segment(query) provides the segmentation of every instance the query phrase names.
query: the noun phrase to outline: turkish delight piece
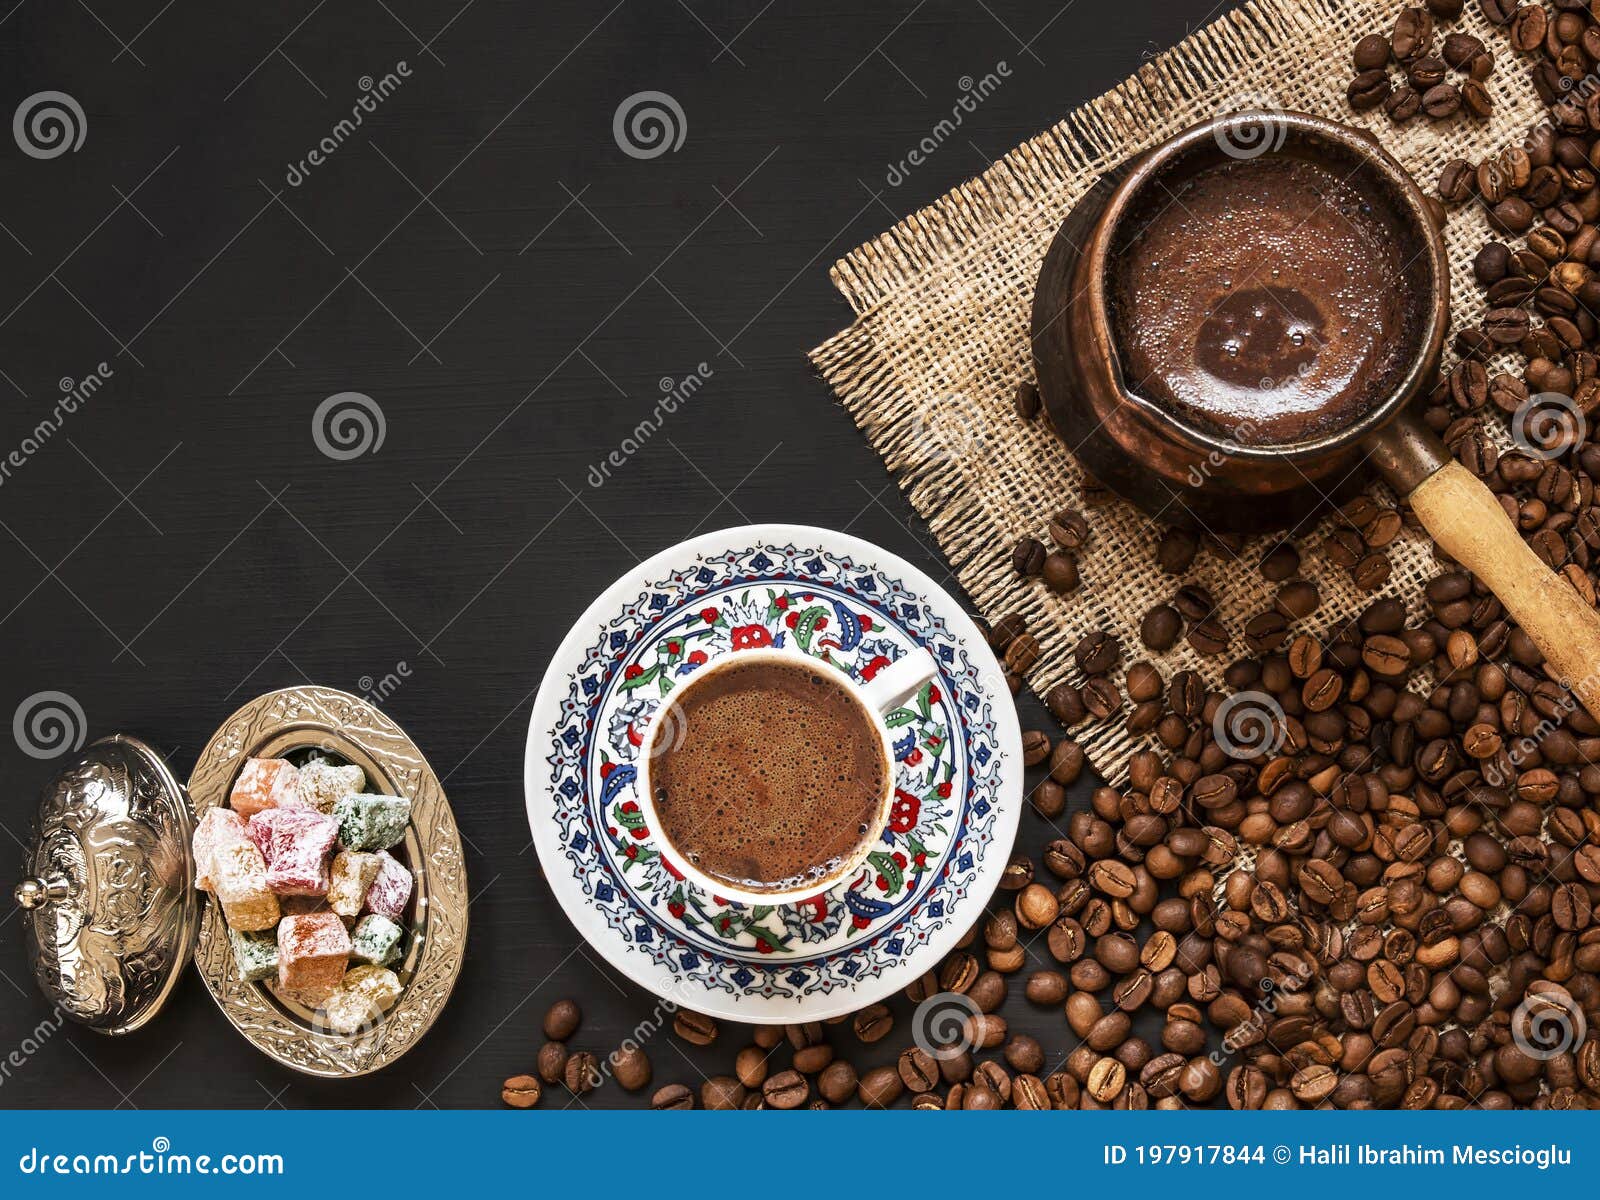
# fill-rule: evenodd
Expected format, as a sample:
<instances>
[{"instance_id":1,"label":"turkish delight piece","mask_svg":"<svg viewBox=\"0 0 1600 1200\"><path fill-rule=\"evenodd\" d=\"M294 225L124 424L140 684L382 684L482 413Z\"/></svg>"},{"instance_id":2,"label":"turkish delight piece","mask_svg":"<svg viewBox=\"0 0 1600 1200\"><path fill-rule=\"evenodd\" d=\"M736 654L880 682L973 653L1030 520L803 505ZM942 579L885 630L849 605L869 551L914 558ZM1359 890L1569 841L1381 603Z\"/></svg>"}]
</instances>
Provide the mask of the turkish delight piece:
<instances>
[{"instance_id":1,"label":"turkish delight piece","mask_svg":"<svg viewBox=\"0 0 1600 1200\"><path fill-rule=\"evenodd\" d=\"M362 792L366 785L366 778L362 767L352 764L337 764L327 759L313 758L298 769L298 797L301 803L325 813L331 813L336 802L345 795Z\"/></svg>"},{"instance_id":2,"label":"turkish delight piece","mask_svg":"<svg viewBox=\"0 0 1600 1200\"><path fill-rule=\"evenodd\" d=\"M346 795L335 803L333 815L339 822L339 840L348 849L371 851L388 849L402 840L410 820L411 801L403 797L361 793Z\"/></svg>"},{"instance_id":3,"label":"turkish delight piece","mask_svg":"<svg viewBox=\"0 0 1600 1200\"><path fill-rule=\"evenodd\" d=\"M217 806L206 810L196 827L193 839L193 855L196 873L195 886L201 890L214 891L213 860L218 847L233 842L246 841L246 828L244 820L233 809Z\"/></svg>"},{"instance_id":4,"label":"turkish delight piece","mask_svg":"<svg viewBox=\"0 0 1600 1200\"><path fill-rule=\"evenodd\" d=\"M230 797L230 806L243 817L248 818L265 809L299 805L297 768L287 760L249 758L234 784Z\"/></svg>"},{"instance_id":5,"label":"turkish delight piece","mask_svg":"<svg viewBox=\"0 0 1600 1200\"><path fill-rule=\"evenodd\" d=\"M351 945L348 932L339 917L331 912L286 916L277 927L278 985L311 1003L320 1003L340 985L347 968Z\"/></svg>"},{"instance_id":6,"label":"turkish delight piece","mask_svg":"<svg viewBox=\"0 0 1600 1200\"><path fill-rule=\"evenodd\" d=\"M344 917L356 917L362 912L367 894L382 867L376 853L340 849L333 859L327 893L328 902L333 911Z\"/></svg>"},{"instance_id":7,"label":"turkish delight piece","mask_svg":"<svg viewBox=\"0 0 1600 1200\"><path fill-rule=\"evenodd\" d=\"M273 931L246 932L230 929L229 935L237 976L243 982L254 982L274 978L278 971L278 948L276 935Z\"/></svg>"},{"instance_id":8,"label":"turkish delight piece","mask_svg":"<svg viewBox=\"0 0 1600 1200\"><path fill-rule=\"evenodd\" d=\"M338 824L333 818L309 808L269 808L251 818L246 831L261 850L266 861L268 885L280 895L320 896L326 894L329 884L329 860L338 832Z\"/></svg>"},{"instance_id":9,"label":"turkish delight piece","mask_svg":"<svg viewBox=\"0 0 1600 1200\"><path fill-rule=\"evenodd\" d=\"M350 970L333 993L327 998L322 1007L327 1024L336 1032L348 1035L358 1033L375 1024L401 994L401 984L395 973L381 966L363 965Z\"/></svg>"},{"instance_id":10,"label":"turkish delight piece","mask_svg":"<svg viewBox=\"0 0 1600 1200\"><path fill-rule=\"evenodd\" d=\"M211 857L210 874L217 900L221 904L225 919L230 928L245 931L255 931L272 928L279 921L280 911L277 898L268 884L266 867L258 848L247 839L241 838L216 847Z\"/></svg>"},{"instance_id":11,"label":"turkish delight piece","mask_svg":"<svg viewBox=\"0 0 1600 1200\"><path fill-rule=\"evenodd\" d=\"M380 863L379 872L367 894L366 907L368 911L387 917L396 922L402 921L407 906L411 898L414 882L411 872L401 863L386 851L378 851L377 856Z\"/></svg>"},{"instance_id":12,"label":"turkish delight piece","mask_svg":"<svg viewBox=\"0 0 1600 1200\"><path fill-rule=\"evenodd\" d=\"M401 926L387 917L374 913L362 917L351 934L351 959L361 963L382 966L387 966L400 959L400 943L403 933Z\"/></svg>"}]
</instances>

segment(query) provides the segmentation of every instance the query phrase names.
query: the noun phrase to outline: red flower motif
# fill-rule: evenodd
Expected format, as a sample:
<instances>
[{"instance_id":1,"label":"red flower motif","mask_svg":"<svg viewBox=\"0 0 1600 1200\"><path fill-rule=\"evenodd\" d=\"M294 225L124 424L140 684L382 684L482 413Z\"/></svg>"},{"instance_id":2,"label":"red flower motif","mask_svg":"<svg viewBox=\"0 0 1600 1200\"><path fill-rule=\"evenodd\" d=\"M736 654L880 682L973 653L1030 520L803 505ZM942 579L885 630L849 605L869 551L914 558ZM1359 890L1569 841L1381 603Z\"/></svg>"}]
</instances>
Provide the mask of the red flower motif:
<instances>
[{"instance_id":1,"label":"red flower motif","mask_svg":"<svg viewBox=\"0 0 1600 1200\"><path fill-rule=\"evenodd\" d=\"M675 918L682 919L686 912L686 905L680 901L670 901L667 907L670 914Z\"/></svg>"},{"instance_id":2,"label":"red flower motif","mask_svg":"<svg viewBox=\"0 0 1600 1200\"><path fill-rule=\"evenodd\" d=\"M759 953L766 954L772 953L774 948L765 938L758 938L756 942L756 948Z\"/></svg>"},{"instance_id":3,"label":"red flower motif","mask_svg":"<svg viewBox=\"0 0 1600 1200\"><path fill-rule=\"evenodd\" d=\"M926 868L927 862L927 856L925 852L919 852L914 858L915 865L918 869L922 869Z\"/></svg>"},{"instance_id":4,"label":"red flower motif","mask_svg":"<svg viewBox=\"0 0 1600 1200\"><path fill-rule=\"evenodd\" d=\"M904 760L907 765L914 766L920 763L923 757L920 750L913 748L906 756Z\"/></svg>"},{"instance_id":5,"label":"red flower motif","mask_svg":"<svg viewBox=\"0 0 1600 1200\"><path fill-rule=\"evenodd\" d=\"M826 629L828 625L828 619L825 615L817 619L815 626L816 630L820 631Z\"/></svg>"},{"instance_id":6,"label":"red flower motif","mask_svg":"<svg viewBox=\"0 0 1600 1200\"><path fill-rule=\"evenodd\" d=\"M890 660L885 656L879 655L870 660L862 670L862 681L871 681L882 670L890 665Z\"/></svg>"},{"instance_id":7,"label":"red flower motif","mask_svg":"<svg viewBox=\"0 0 1600 1200\"><path fill-rule=\"evenodd\" d=\"M786 610L789 606L789 598L785 595L780 595L774 601L775 607L781 610Z\"/></svg>"},{"instance_id":8,"label":"red flower motif","mask_svg":"<svg viewBox=\"0 0 1600 1200\"><path fill-rule=\"evenodd\" d=\"M888 822L890 830L899 833L906 833L915 827L919 815L921 800L915 794L896 788Z\"/></svg>"},{"instance_id":9,"label":"red flower motif","mask_svg":"<svg viewBox=\"0 0 1600 1200\"><path fill-rule=\"evenodd\" d=\"M725 914L719 918L717 923L720 930L724 932L728 931L731 927L732 916Z\"/></svg>"},{"instance_id":10,"label":"red flower motif","mask_svg":"<svg viewBox=\"0 0 1600 1200\"><path fill-rule=\"evenodd\" d=\"M868 926L870 922L869 918L861 915L852 915L852 926L858 930L865 930Z\"/></svg>"},{"instance_id":11,"label":"red flower motif","mask_svg":"<svg viewBox=\"0 0 1600 1200\"><path fill-rule=\"evenodd\" d=\"M860 628L864 631L869 631L873 629L873 623L870 615L863 613L859 615L859 622Z\"/></svg>"},{"instance_id":12,"label":"red flower motif","mask_svg":"<svg viewBox=\"0 0 1600 1200\"><path fill-rule=\"evenodd\" d=\"M797 907L811 909L812 913L808 920L814 922L821 922L826 916L827 908L825 898L821 896L816 896L800 903Z\"/></svg>"},{"instance_id":13,"label":"red flower motif","mask_svg":"<svg viewBox=\"0 0 1600 1200\"><path fill-rule=\"evenodd\" d=\"M637 859L639 850L637 846L630 845L625 848L625 857L631 860ZM638 831L634 831L636 837Z\"/></svg>"},{"instance_id":14,"label":"red flower motif","mask_svg":"<svg viewBox=\"0 0 1600 1200\"><path fill-rule=\"evenodd\" d=\"M644 674L643 668L637 664L631 664L626 668L624 673L625 679L631 680L639 677Z\"/></svg>"},{"instance_id":15,"label":"red flower motif","mask_svg":"<svg viewBox=\"0 0 1600 1200\"><path fill-rule=\"evenodd\" d=\"M665 644L665 648L668 654L676 655L682 652L682 643L675 639L670 639Z\"/></svg>"},{"instance_id":16,"label":"red flower motif","mask_svg":"<svg viewBox=\"0 0 1600 1200\"><path fill-rule=\"evenodd\" d=\"M705 664L708 660L707 655L702 651L697 650L689 655L686 660L689 664L697 666Z\"/></svg>"},{"instance_id":17,"label":"red flower motif","mask_svg":"<svg viewBox=\"0 0 1600 1200\"><path fill-rule=\"evenodd\" d=\"M616 769L617 764L613 762L607 761L600 766L600 776L603 781Z\"/></svg>"},{"instance_id":18,"label":"red flower motif","mask_svg":"<svg viewBox=\"0 0 1600 1200\"><path fill-rule=\"evenodd\" d=\"M788 612L784 621L786 627L790 629L796 628L798 622L799 614L795 612Z\"/></svg>"},{"instance_id":19,"label":"red flower motif","mask_svg":"<svg viewBox=\"0 0 1600 1200\"><path fill-rule=\"evenodd\" d=\"M740 650L770 647L772 643L772 636L765 627L758 625L734 627L730 634L731 644L735 650Z\"/></svg>"},{"instance_id":20,"label":"red flower motif","mask_svg":"<svg viewBox=\"0 0 1600 1200\"><path fill-rule=\"evenodd\" d=\"M896 864L903 869L907 866L907 860L905 856L902 852L897 851L893 853L892 857Z\"/></svg>"},{"instance_id":21,"label":"red flower motif","mask_svg":"<svg viewBox=\"0 0 1600 1200\"><path fill-rule=\"evenodd\" d=\"M700 611L700 616L704 623L709 624L715 623L719 615L718 609L714 607L708 607Z\"/></svg>"},{"instance_id":22,"label":"red flower motif","mask_svg":"<svg viewBox=\"0 0 1600 1200\"><path fill-rule=\"evenodd\" d=\"M888 883L886 878L881 873L875 877L875 885L877 889L884 892L888 892Z\"/></svg>"},{"instance_id":23,"label":"red flower motif","mask_svg":"<svg viewBox=\"0 0 1600 1200\"><path fill-rule=\"evenodd\" d=\"M942 695L938 687L935 685L930 687L928 699L930 704L937 704L942 700Z\"/></svg>"}]
</instances>

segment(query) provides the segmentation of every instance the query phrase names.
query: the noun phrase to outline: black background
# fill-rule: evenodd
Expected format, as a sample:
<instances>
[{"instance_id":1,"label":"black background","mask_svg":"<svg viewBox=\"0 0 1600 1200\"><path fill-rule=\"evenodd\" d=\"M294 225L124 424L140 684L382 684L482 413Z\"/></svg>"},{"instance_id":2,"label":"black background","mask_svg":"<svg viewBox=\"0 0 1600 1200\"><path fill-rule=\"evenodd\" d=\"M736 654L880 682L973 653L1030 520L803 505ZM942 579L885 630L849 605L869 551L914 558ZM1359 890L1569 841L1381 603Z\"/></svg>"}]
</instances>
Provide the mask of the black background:
<instances>
[{"instance_id":1,"label":"black background","mask_svg":"<svg viewBox=\"0 0 1600 1200\"><path fill-rule=\"evenodd\" d=\"M109 365L111 380L0 488L0 717L42 690L76 698L92 737L123 729L155 742L185 775L204 740L243 701L306 680L357 691L406 664L410 674L384 703L442 775L466 839L474 902L468 959L450 1008L414 1052L377 1078L325 1084L278 1069L235 1034L191 973L153 1027L115 1042L68 1027L17 1064L7 1059L50 1010L31 984L15 912L0 927L0 1105L112 1106L492 1105L504 1076L532 1069L544 1007L570 995L587 1011L576 1045L603 1054L652 1009L652 1000L577 944L528 847L521 774L527 714L548 656L591 598L635 562L699 531L753 521L802 520L866 536L944 579L948 569L873 452L809 367L806 352L850 319L826 274L831 262L1091 98L1228 6L1207 0L835 2L344 0L271 5L3 3L0 24L0 116L42 89L70 93L88 116L79 151L37 161L0 136L0 450L18 446L58 400L58 382ZM317 452L310 417L321 399L346 390L372 396L388 424L381 451L346 463ZM669 92L688 119L682 149L645 162L621 153L610 126L619 102L642 89ZM704 361L713 377L651 444L598 489L585 476L655 405L661 377L683 378ZM16 864L39 789L54 770L0 735L3 837ZM981 77L1003 60L1012 75L909 179L892 187L886 174L961 98L961 76ZM411 77L297 188L285 173L351 111L363 76L381 76L404 59ZM659 1083L728 1071L748 1032L731 1027L704 1053L663 1035L649 1045ZM1071 1048L1060 1012L1029 1011L1017 979L1005 1013L1052 1048ZM1030 812L1021 835L1035 849L1051 831ZM637 1103L609 1084L589 1104ZM893 1036L860 1060L888 1058L905 1039Z\"/></svg>"}]
</instances>

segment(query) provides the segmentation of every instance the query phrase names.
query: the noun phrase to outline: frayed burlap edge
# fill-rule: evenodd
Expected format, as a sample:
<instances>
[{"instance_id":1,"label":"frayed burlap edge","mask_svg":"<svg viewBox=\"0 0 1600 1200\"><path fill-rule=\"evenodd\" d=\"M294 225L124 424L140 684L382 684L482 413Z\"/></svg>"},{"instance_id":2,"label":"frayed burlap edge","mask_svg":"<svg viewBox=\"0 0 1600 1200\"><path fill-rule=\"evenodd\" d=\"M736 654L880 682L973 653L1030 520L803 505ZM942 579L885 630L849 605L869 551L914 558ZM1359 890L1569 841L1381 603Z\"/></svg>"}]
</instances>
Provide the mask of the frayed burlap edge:
<instances>
[{"instance_id":1,"label":"frayed burlap edge","mask_svg":"<svg viewBox=\"0 0 1600 1200\"><path fill-rule=\"evenodd\" d=\"M1120 636L1127 659L1143 655L1137 632L1142 614L1189 581L1210 588L1234 642L1225 656L1202 658L1184 643L1158 659L1165 672L1197 668L1216 686L1226 662L1244 651L1241 631L1247 618L1270 607L1275 589L1255 569L1267 541L1252 542L1238 558L1213 548L1181 579L1160 573L1153 560L1159 526L1121 501L1087 511L1094 529L1079 591L1063 598L1012 572L1009 549L1022 534L1041 536L1049 514L1063 505L1081 506L1083 475L1069 451L1042 421L1024 425L1011 411L1014 388L1031 374L1028 333L1034 281L1051 237L1065 215L1101 174L1182 128L1219 113L1276 105L1367 125L1428 190L1449 158L1479 159L1526 134L1545 115L1522 64L1475 10L1449 27L1477 34L1497 53L1501 66L1489 83L1496 110L1491 120L1393 126L1381 113L1356 116L1345 102L1350 47L1363 34L1391 27L1400 0L1255 0L1189 37L1117 87L1009 153L986 171L838 261L830 275L858 316L852 325L811 352L811 359L898 479L982 615L1023 612L1045 651L1028 682L1041 693L1060 679L1076 680L1070 650L1085 630L1104 627ZM1328 525L1302 541L1303 575L1319 584L1324 603L1305 627L1317 633L1339 628L1377 596L1397 595L1414 617L1420 612L1422 584L1437 571L1431 541L1410 529L1388 551L1393 575L1380 591L1363 594L1316 553ZM1489 233L1481 212L1470 206L1453 214L1445 233L1452 260L1453 317L1458 325L1477 321L1483 306L1470 272L1471 256ZM1120 783L1129 751L1140 743L1118 716L1074 731L1097 771Z\"/></svg>"}]
</instances>

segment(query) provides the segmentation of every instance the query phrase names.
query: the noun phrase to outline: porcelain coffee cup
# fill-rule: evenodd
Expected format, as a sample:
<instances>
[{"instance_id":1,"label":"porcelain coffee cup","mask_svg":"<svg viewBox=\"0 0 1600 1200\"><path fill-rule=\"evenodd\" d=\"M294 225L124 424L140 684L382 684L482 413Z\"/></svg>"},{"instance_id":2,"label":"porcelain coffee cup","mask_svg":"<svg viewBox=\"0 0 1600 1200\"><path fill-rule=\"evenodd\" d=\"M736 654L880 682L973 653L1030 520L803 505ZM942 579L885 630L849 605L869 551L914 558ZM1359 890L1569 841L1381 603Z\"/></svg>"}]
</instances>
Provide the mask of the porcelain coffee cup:
<instances>
[{"instance_id":1,"label":"porcelain coffee cup","mask_svg":"<svg viewBox=\"0 0 1600 1200\"><path fill-rule=\"evenodd\" d=\"M636 792L642 815L668 861L689 883L725 899L753 905L795 904L828 891L861 867L887 827L894 796L895 752L887 717L938 675L937 662L925 651L915 650L886 667L869 680L858 682L813 656L790 649L754 648L725 652L701 666L689 680L654 713L645 732L638 761L639 785ZM680 743L685 731L678 706L699 686L730 665L763 660L833 673L827 676L853 698L882 741L886 765L884 789L876 808L876 820L853 853L834 870L793 889L745 889L701 872L665 831L655 804L651 768L661 755Z\"/></svg>"}]
</instances>

